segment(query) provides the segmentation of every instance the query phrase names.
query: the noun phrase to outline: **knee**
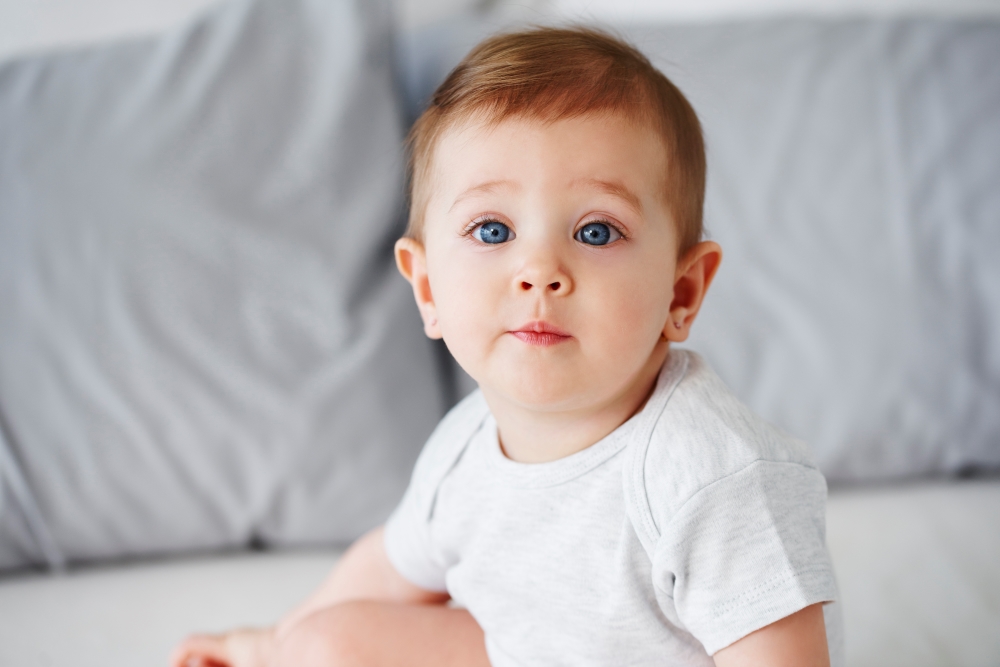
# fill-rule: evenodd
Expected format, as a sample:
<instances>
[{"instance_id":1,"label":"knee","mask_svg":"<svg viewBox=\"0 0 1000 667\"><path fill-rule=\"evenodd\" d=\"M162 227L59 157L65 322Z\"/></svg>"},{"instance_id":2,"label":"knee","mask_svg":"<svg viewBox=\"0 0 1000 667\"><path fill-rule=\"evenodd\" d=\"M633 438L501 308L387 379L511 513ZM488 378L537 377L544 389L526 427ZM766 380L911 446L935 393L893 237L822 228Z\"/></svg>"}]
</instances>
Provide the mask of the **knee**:
<instances>
[{"instance_id":1,"label":"knee","mask_svg":"<svg viewBox=\"0 0 1000 667\"><path fill-rule=\"evenodd\" d=\"M298 622L278 644L275 648L274 667L371 667L373 655L368 651L371 628L365 621L369 604L361 601L344 603L316 612Z\"/></svg>"}]
</instances>

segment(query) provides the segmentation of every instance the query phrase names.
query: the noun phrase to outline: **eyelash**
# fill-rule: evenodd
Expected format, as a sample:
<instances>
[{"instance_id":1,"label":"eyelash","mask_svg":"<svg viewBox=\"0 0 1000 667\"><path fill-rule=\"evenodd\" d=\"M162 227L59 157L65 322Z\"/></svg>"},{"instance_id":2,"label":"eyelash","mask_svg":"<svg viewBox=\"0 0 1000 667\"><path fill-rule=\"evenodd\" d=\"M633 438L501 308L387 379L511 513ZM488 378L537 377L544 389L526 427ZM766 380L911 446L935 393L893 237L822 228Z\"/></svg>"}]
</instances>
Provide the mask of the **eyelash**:
<instances>
[{"instance_id":1,"label":"eyelash","mask_svg":"<svg viewBox=\"0 0 1000 667\"><path fill-rule=\"evenodd\" d=\"M587 225L595 223L604 224L616 230L622 238L618 240L628 241L629 237L621 226L605 218L588 219L584 222L573 232L574 237L578 231Z\"/></svg>"},{"instance_id":2,"label":"eyelash","mask_svg":"<svg viewBox=\"0 0 1000 667\"><path fill-rule=\"evenodd\" d=\"M475 219L466 226L461 233L461 236L466 237L470 236L478 227L489 223L494 222L510 226L509 224L504 222L496 217L487 215Z\"/></svg>"}]
</instances>

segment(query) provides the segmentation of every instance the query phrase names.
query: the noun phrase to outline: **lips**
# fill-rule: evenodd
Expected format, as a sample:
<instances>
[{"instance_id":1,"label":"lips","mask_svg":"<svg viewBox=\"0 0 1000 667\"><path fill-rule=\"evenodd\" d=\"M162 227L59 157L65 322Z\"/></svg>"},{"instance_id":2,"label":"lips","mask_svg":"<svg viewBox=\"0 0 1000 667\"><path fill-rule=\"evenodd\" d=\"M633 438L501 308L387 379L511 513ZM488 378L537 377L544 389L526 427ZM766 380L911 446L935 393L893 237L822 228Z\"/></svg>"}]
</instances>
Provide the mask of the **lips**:
<instances>
[{"instance_id":1,"label":"lips","mask_svg":"<svg viewBox=\"0 0 1000 667\"><path fill-rule=\"evenodd\" d=\"M572 336L568 333L550 324L536 320L516 330L508 332L523 342L530 345L544 347L558 344L569 340Z\"/></svg>"}]
</instances>

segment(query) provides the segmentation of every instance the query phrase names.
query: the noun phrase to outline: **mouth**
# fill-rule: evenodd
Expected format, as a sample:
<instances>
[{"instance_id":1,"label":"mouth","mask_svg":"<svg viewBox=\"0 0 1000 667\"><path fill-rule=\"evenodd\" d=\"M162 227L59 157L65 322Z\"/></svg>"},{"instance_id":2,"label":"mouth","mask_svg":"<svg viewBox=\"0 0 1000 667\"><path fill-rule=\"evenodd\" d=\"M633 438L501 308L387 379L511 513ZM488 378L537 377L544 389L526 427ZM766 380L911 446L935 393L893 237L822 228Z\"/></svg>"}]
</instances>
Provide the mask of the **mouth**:
<instances>
[{"instance_id":1,"label":"mouth","mask_svg":"<svg viewBox=\"0 0 1000 667\"><path fill-rule=\"evenodd\" d=\"M513 330L508 332L526 344L541 347L546 347L567 341L573 337L570 334L550 324L540 321L537 321L526 324L517 330Z\"/></svg>"}]
</instances>

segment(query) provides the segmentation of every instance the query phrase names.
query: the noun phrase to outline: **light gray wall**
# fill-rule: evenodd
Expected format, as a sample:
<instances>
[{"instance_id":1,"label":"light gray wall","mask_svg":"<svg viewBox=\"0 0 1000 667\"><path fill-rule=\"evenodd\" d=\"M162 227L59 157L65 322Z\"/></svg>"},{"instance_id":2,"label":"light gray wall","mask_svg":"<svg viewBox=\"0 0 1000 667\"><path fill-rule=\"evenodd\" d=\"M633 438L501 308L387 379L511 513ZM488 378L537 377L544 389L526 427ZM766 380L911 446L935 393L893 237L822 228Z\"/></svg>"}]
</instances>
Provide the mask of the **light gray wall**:
<instances>
[{"instance_id":1,"label":"light gray wall","mask_svg":"<svg viewBox=\"0 0 1000 667\"><path fill-rule=\"evenodd\" d=\"M861 15L882 14L965 14L1000 15L1000 0L392 0L397 4L399 20L406 27L420 26L465 8L478 5L511 5L523 12L540 16L565 15L585 18L642 20L656 18L664 19L705 20L737 16L787 14ZM221 0L0 0L0 61L21 53L72 46L156 32L180 23Z\"/></svg>"}]
</instances>

